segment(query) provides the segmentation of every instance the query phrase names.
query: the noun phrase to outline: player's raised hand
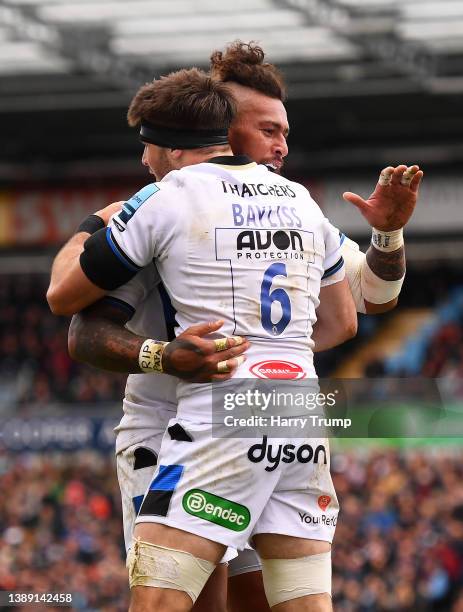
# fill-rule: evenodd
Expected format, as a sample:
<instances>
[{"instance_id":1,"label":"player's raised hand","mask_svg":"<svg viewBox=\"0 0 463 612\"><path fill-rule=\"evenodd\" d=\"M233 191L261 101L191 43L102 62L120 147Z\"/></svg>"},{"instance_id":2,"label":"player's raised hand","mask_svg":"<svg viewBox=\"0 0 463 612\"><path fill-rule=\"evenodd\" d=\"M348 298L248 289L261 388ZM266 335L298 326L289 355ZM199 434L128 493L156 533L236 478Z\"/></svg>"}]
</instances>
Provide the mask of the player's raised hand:
<instances>
[{"instance_id":1,"label":"player's raised hand","mask_svg":"<svg viewBox=\"0 0 463 612\"><path fill-rule=\"evenodd\" d=\"M119 201L110 204L104 208L94 213L102 218L107 226L112 216L120 211L122 207L125 202L123 201Z\"/></svg>"},{"instance_id":2,"label":"player's raised hand","mask_svg":"<svg viewBox=\"0 0 463 612\"><path fill-rule=\"evenodd\" d=\"M400 165L396 167L390 166L382 170L376 188L367 200L358 195L351 192L343 192L343 198L357 207L370 225L375 228L382 231L391 231L399 229L406 225L413 213L416 205L419 186L423 177L423 173L417 165L410 166Z\"/></svg>"},{"instance_id":3,"label":"player's raised hand","mask_svg":"<svg viewBox=\"0 0 463 612\"><path fill-rule=\"evenodd\" d=\"M218 331L222 326L224 322L220 321L198 324L188 328L174 340L168 343L162 355L162 367L164 372L190 382L203 383L214 381L221 381L229 379L245 359L244 352L250 347L250 343L244 338L240 336L230 336L217 339L208 338L207 335Z\"/></svg>"}]
</instances>

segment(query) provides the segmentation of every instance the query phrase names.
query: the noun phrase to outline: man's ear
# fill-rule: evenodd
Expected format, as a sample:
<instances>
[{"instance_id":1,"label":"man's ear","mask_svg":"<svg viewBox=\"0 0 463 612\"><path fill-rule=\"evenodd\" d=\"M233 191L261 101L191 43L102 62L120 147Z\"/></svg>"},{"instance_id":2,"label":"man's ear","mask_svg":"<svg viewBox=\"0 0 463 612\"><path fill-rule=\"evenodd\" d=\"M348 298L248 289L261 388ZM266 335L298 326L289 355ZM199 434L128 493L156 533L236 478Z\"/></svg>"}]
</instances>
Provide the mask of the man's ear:
<instances>
[{"instance_id":1,"label":"man's ear","mask_svg":"<svg viewBox=\"0 0 463 612\"><path fill-rule=\"evenodd\" d=\"M184 151L181 149L169 149L168 152L171 158L172 159L177 161L181 158Z\"/></svg>"}]
</instances>

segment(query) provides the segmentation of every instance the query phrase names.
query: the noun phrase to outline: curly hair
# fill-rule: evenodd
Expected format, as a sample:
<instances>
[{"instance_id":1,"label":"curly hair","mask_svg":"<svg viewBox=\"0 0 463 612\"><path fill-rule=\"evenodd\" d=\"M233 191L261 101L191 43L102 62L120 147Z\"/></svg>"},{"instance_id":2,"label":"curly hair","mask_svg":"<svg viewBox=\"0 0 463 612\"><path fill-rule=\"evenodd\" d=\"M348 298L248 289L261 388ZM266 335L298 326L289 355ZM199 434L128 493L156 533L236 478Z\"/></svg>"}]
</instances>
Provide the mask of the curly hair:
<instances>
[{"instance_id":1,"label":"curly hair","mask_svg":"<svg viewBox=\"0 0 463 612\"><path fill-rule=\"evenodd\" d=\"M144 85L139 89L130 104L127 116L128 122L131 127L139 126L143 120L162 126L180 129L228 129L235 114L235 101L228 88L222 83L203 71L195 68L176 71Z\"/></svg>"},{"instance_id":2,"label":"curly hair","mask_svg":"<svg viewBox=\"0 0 463 612\"><path fill-rule=\"evenodd\" d=\"M286 87L283 76L273 64L264 61L265 54L262 48L254 42L244 43L238 40L225 47L225 51L213 51L210 60L210 73L214 78L223 82L234 82L260 92L270 97L278 99L283 102L286 98Z\"/></svg>"}]
</instances>

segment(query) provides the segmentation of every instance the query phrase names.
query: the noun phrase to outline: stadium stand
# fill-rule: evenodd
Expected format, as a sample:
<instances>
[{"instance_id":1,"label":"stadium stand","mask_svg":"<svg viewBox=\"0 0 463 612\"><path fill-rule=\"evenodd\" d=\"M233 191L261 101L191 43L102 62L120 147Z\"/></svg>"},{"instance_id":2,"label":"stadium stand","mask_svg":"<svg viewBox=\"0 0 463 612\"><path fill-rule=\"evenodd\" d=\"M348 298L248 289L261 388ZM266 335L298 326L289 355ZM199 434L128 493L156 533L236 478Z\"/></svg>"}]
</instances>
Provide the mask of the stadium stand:
<instances>
[{"instance_id":1,"label":"stadium stand","mask_svg":"<svg viewBox=\"0 0 463 612\"><path fill-rule=\"evenodd\" d=\"M9 491L8 499L4 499L0 507L0 589L10 591L73 593L72 609L122 612L128 608L128 593L126 571L122 556L121 514L119 492L112 457L86 451L85 453L53 455L22 454L18 455L0 455L0 479L2 491Z\"/></svg>"},{"instance_id":2,"label":"stadium stand","mask_svg":"<svg viewBox=\"0 0 463 612\"><path fill-rule=\"evenodd\" d=\"M0 404L39 408L45 405L70 402L85 403L119 401L123 395L125 377L99 371L72 361L67 352L67 333L69 320L52 316L45 299L48 278L43 275L3 275L0 292Z\"/></svg>"},{"instance_id":3,"label":"stadium stand","mask_svg":"<svg viewBox=\"0 0 463 612\"><path fill-rule=\"evenodd\" d=\"M362 365L357 362L361 372L367 376L421 376L429 378L444 378L454 382L453 388L458 398L463 398L463 386L461 382L463 374L463 287L458 286L452 289L448 297L433 310L421 309L417 312L413 309L403 309L395 319L395 327L391 326L396 333L391 333L391 329L387 328L376 334L375 340L371 340L364 350L357 353L357 358L367 357ZM404 321L408 316L415 328L411 334L400 333L403 329L397 330L397 319ZM388 339L394 349L389 355L381 344L384 334L388 334ZM376 347L376 357L371 359ZM343 372L348 371L346 367Z\"/></svg>"},{"instance_id":4,"label":"stadium stand","mask_svg":"<svg viewBox=\"0 0 463 612\"><path fill-rule=\"evenodd\" d=\"M391 376L424 376L428 377L451 376L460 377L462 360L461 347L461 330L463 315L463 288L461 274L456 264L439 267L430 264L423 267L410 266L400 298L400 307L385 315L373 317L359 316L359 330L356 338L334 351L329 351L319 357L319 374L339 378L351 378Z\"/></svg>"},{"instance_id":5,"label":"stadium stand","mask_svg":"<svg viewBox=\"0 0 463 612\"><path fill-rule=\"evenodd\" d=\"M451 367L456 366L458 371L458 365L462 365L462 356L461 347L463 319L463 287L455 287L447 300L438 307L429 322L407 340L403 349L395 356L386 361L386 372L392 375L398 371L402 371L409 375L422 375L430 377L437 377L447 374L447 366Z\"/></svg>"},{"instance_id":6,"label":"stadium stand","mask_svg":"<svg viewBox=\"0 0 463 612\"><path fill-rule=\"evenodd\" d=\"M463 502L461 484L461 450L447 450L424 453L415 451L400 452L391 449L386 451L375 451L362 455L350 452L339 454L334 459L335 486L342 500L343 509L337 528L334 559L334 609L345 612L370 612L396 610L403 612L434 610L456 611L462 609L455 602L461 597L463 564L463 550L461 537L463 533Z\"/></svg>"}]
</instances>

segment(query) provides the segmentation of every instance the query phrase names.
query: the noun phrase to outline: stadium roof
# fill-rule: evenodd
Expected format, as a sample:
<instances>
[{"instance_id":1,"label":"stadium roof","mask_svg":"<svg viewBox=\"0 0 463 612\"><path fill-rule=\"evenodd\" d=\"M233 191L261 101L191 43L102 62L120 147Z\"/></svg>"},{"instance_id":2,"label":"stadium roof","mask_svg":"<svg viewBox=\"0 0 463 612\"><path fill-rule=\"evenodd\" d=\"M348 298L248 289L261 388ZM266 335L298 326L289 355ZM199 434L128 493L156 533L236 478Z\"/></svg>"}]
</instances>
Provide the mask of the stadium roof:
<instances>
[{"instance_id":1,"label":"stadium roof","mask_svg":"<svg viewBox=\"0 0 463 612\"><path fill-rule=\"evenodd\" d=\"M455 97L463 92L463 0L277 0L234 0L230 3L204 0L0 0L0 127L14 115L86 110L91 115L99 110L123 109L136 88L142 83L171 69L194 64L206 67L210 52L237 38L245 41L256 40L262 44L270 60L283 68L289 84L290 100L295 109L307 101L320 113L318 101L352 98L389 99L393 96L427 97L422 109L412 109L418 114L443 96L447 105L450 96L453 102L442 112L449 121ZM423 116L423 121L434 120L434 111ZM89 137L89 147L95 147L96 135ZM350 122L350 103L343 105ZM454 127L463 123L456 115Z\"/></svg>"}]
</instances>

